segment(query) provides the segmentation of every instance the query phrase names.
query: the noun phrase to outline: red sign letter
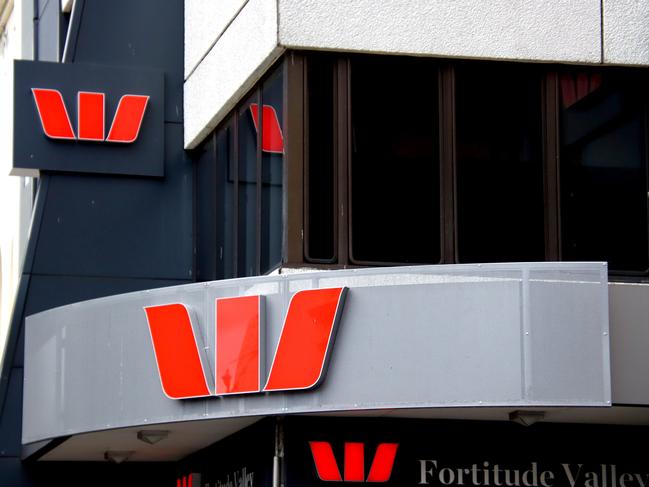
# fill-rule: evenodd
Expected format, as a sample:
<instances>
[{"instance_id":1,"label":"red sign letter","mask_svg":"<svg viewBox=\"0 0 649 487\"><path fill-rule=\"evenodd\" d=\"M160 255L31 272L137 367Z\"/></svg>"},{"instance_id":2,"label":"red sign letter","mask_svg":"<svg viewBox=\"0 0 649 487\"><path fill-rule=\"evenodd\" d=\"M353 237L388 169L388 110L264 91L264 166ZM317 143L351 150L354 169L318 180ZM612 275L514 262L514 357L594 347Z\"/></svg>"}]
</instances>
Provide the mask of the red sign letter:
<instances>
[{"instance_id":1,"label":"red sign letter","mask_svg":"<svg viewBox=\"0 0 649 487\"><path fill-rule=\"evenodd\" d=\"M32 91L37 107L38 112L44 132L48 137L56 139L68 139L75 140L75 135L61 94L59 91L51 89L43 89L33 88Z\"/></svg>"},{"instance_id":2,"label":"red sign letter","mask_svg":"<svg viewBox=\"0 0 649 487\"><path fill-rule=\"evenodd\" d=\"M210 392L203 371L200 359L198 347L187 308L181 304L168 304L159 306L145 307L146 313L163 390L168 397L175 399L209 396Z\"/></svg>"},{"instance_id":3,"label":"red sign letter","mask_svg":"<svg viewBox=\"0 0 649 487\"><path fill-rule=\"evenodd\" d=\"M244 297L222 298L216 300L216 395L228 394L258 392L260 388L260 368L261 364L260 351L261 347L260 314L261 296L242 296Z\"/></svg>"},{"instance_id":4,"label":"red sign letter","mask_svg":"<svg viewBox=\"0 0 649 487\"><path fill-rule=\"evenodd\" d=\"M103 141L105 136L104 132L105 108L105 95L102 93L78 92L78 136L79 140L97 141Z\"/></svg>"},{"instance_id":5,"label":"red sign letter","mask_svg":"<svg viewBox=\"0 0 649 487\"><path fill-rule=\"evenodd\" d=\"M381 483L386 482L390 479L398 447L397 443L382 443L378 445L368 477L365 480L364 443L346 442L344 446L344 482L366 482ZM324 481L341 481L340 471L334 456L330 443L312 440L309 444L319 478Z\"/></svg>"},{"instance_id":6,"label":"red sign letter","mask_svg":"<svg viewBox=\"0 0 649 487\"><path fill-rule=\"evenodd\" d=\"M298 291L291 299L267 383L264 390L268 391L306 389L317 386L323 378L323 374L330 351L345 294L347 288L332 288Z\"/></svg>"},{"instance_id":7,"label":"red sign letter","mask_svg":"<svg viewBox=\"0 0 649 487\"><path fill-rule=\"evenodd\" d=\"M318 477L324 481L340 481L342 480L339 469L332 450L331 445L327 442L313 441L309 443L314 460Z\"/></svg>"},{"instance_id":8,"label":"red sign letter","mask_svg":"<svg viewBox=\"0 0 649 487\"><path fill-rule=\"evenodd\" d=\"M146 107L149 99L149 96L133 95L124 95L120 101L108 136L106 140L111 142L130 143L134 142L138 136Z\"/></svg>"}]
</instances>

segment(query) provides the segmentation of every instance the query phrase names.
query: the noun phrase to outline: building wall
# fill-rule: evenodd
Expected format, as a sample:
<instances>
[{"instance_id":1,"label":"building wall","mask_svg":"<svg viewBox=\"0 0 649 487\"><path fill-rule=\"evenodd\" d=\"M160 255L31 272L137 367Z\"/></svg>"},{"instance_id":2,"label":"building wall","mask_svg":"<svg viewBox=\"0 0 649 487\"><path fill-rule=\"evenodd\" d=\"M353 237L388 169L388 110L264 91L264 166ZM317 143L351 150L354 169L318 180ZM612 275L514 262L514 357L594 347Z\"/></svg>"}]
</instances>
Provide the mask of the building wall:
<instances>
[{"instance_id":1,"label":"building wall","mask_svg":"<svg viewBox=\"0 0 649 487\"><path fill-rule=\"evenodd\" d=\"M0 205L2 212L0 227L0 361L2 360L5 340L8 329L26 248L32 204L33 180L29 177L18 177L10 176L12 164L12 148L13 124L10 116L1 116L0 121ZM21 35L23 19L30 13L25 11L21 2L12 7L12 1L4 3L7 24L0 26L0 106L5 114L11 114L13 110L13 60L27 57L31 47Z\"/></svg>"},{"instance_id":2,"label":"building wall","mask_svg":"<svg viewBox=\"0 0 649 487\"><path fill-rule=\"evenodd\" d=\"M185 146L192 149L218 124L284 49L325 50L440 57L523 61L528 62L600 65L649 66L649 3L641 0L587 0L576 2L561 0L530 2L499 0L493 2L398 0L382 3L379 9L372 0L323 2L315 0L234 0L218 4L204 0L187 0L185 14ZM642 373L642 352L649 340L646 330L646 298L649 288L647 284L611 283L609 287L612 336L612 375L617 386L613 392L615 403L648 404L646 381Z\"/></svg>"},{"instance_id":3,"label":"building wall","mask_svg":"<svg viewBox=\"0 0 649 487\"><path fill-rule=\"evenodd\" d=\"M492 2L475 2L468 0L439 2L398 0L382 3L379 10L373 0L320 2L316 0L240 0L213 3L204 0L187 0L185 18L186 39L185 50L185 109L188 115L185 130L185 146L192 149L209 133L285 48L368 52L411 55L570 63L641 65L649 65L649 47L646 41L649 30L649 4L640 0L587 0L583 1L549 0L538 2L499 0Z\"/></svg>"},{"instance_id":4,"label":"building wall","mask_svg":"<svg viewBox=\"0 0 649 487\"><path fill-rule=\"evenodd\" d=\"M72 302L136 290L186 283L193 281L192 230L193 168L182 148L183 115L182 110L183 2L150 0L130 1L76 0L72 14L70 43L65 62L103 64L107 66L140 67L158 69L165 74L164 153L164 178L154 178L41 172L34 208L31 233L21 272L17 297L12 303L13 309L7 347L0 372L0 482L3 486L30 485L28 468L21 463L21 437L23 377L23 324L26 315ZM66 27L59 0L40 0L37 4L38 10L24 19L34 30L34 58L41 61L59 61L63 51ZM112 479L113 485L126 485L123 481ZM19 4L34 5L30 0Z\"/></svg>"}]
</instances>

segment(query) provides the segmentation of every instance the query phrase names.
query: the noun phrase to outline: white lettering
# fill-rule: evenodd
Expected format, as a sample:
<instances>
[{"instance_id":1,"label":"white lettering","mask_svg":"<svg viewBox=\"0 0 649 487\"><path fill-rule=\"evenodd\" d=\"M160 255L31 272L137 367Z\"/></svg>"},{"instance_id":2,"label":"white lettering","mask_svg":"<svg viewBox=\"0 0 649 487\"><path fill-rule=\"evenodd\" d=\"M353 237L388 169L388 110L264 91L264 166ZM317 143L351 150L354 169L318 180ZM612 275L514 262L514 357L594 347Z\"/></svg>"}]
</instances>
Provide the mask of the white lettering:
<instances>
[{"instance_id":1,"label":"white lettering","mask_svg":"<svg viewBox=\"0 0 649 487\"><path fill-rule=\"evenodd\" d=\"M599 480L598 475L594 472L586 472L585 475L585 487L599 487Z\"/></svg>"},{"instance_id":2,"label":"white lettering","mask_svg":"<svg viewBox=\"0 0 649 487\"><path fill-rule=\"evenodd\" d=\"M619 482L621 487L627 487L626 482L633 482L633 477L634 476L629 473L623 473L620 477Z\"/></svg>"},{"instance_id":3,"label":"white lettering","mask_svg":"<svg viewBox=\"0 0 649 487\"><path fill-rule=\"evenodd\" d=\"M552 487L554 484L554 473L551 471L543 471L540 476L540 482L543 487Z\"/></svg>"},{"instance_id":4,"label":"white lettering","mask_svg":"<svg viewBox=\"0 0 649 487\"><path fill-rule=\"evenodd\" d=\"M520 485L520 472L517 470L513 470L505 469L505 485L508 487L516 487ZM513 473L513 477L512 479L512 475Z\"/></svg>"},{"instance_id":5,"label":"white lettering","mask_svg":"<svg viewBox=\"0 0 649 487\"><path fill-rule=\"evenodd\" d=\"M563 468L570 485L570 487L575 487L576 483L579 478L583 464L578 464L578 469L575 475L573 475L572 470L570 466L570 464L561 464Z\"/></svg>"},{"instance_id":6,"label":"white lettering","mask_svg":"<svg viewBox=\"0 0 649 487\"><path fill-rule=\"evenodd\" d=\"M441 483L445 485L449 485L455 481L455 475L452 469L445 467L440 470L439 475L439 479Z\"/></svg>"},{"instance_id":7,"label":"white lettering","mask_svg":"<svg viewBox=\"0 0 649 487\"><path fill-rule=\"evenodd\" d=\"M533 461L531 469L524 472L522 476L523 485L527 487L537 487L538 485L537 478L538 480L537 463Z\"/></svg>"},{"instance_id":8,"label":"white lettering","mask_svg":"<svg viewBox=\"0 0 649 487\"><path fill-rule=\"evenodd\" d=\"M433 467L437 468L437 462L434 460L419 460L420 464L420 480L419 485L428 485L429 483L427 479L428 475L429 476L433 477L434 473ZM427 468L427 462L434 466L430 468Z\"/></svg>"},{"instance_id":9,"label":"white lettering","mask_svg":"<svg viewBox=\"0 0 649 487\"><path fill-rule=\"evenodd\" d=\"M635 474L635 476L637 479L641 487L645 487L647 486L647 482L649 479L649 474L645 475L644 478L640 475L642 474Z\"/></svg>"}]
</instances>

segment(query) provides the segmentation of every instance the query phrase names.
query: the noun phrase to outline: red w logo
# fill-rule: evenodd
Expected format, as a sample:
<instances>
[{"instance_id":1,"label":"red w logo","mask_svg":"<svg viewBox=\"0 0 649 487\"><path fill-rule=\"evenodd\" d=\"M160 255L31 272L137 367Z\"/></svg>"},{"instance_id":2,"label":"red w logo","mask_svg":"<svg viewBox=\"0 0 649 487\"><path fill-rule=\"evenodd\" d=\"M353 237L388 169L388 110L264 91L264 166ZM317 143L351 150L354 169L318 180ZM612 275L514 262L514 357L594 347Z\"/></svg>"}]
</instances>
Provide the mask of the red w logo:
<instances>
[{"instance_id":1,"label":"red w logo","mask_svg":"<svg viewBox=\"0 0 649 487\"><path fill-rule=\"evenodd\" d=\"M202 364L209 362L200 353L206 349L203 339L195 334L189 309L185 305L178 303L147 307L145 309L163 391L172 400L213 395L236 394L313 388L323 380L326 367L347 288L329 288L300 291L294 294L290 302L268 378L262 389L262 371L264 343L260 317L264 296L248 296L217 299L215 305L215 371L208 376L204 373Z\"/></svg>"},{"instance_id":2,"label":"red w logo","mask_svg":"<svg viewBox=\"0 0 649 487\"><path fill-rule=\"evenodd\" d=\"M177 478L176 487L200 487L201 483L201 475L193 473L178 479Z\"/></svg>"},{"instance_id":3,"label":"red w logo","mask_svg":"<svg viewBox=\"0 0 649 487\"><path fill-rule=\"evenodd\" d=\"M365 477L364 443L346 442L344 446L344 482L371 482L375 483L386 482L390 479L398 447L397 443L382 443L378 445L368 476ZM330 442L312 441L309 443L318 476L322 481L343 481Z\"/></svg>"},{"instance_id":4,"label":"red w logo","mask_svg":"<svg viewBox=\"0 0 649 487\"><path fill-rule=\"evenodd\" d=\"M121 143L132 143L137 139L149 97L140 95L124 95L120 100L111 126L107 138L105 134L105 93L79 92L77 98L77 124L78 136L75 135L62 95L58 90L50 89L31 88L43 130L47 137L55 139L116 142Z\"/></svg>"},{"instance_id":5,"label":"red w logo","mask_svg":"<svg viewBox=\"0 0 649 487\"><path fill-rule=\"evenodd\" d=\"M277 114L273 106L269 105L263 105L262 110L262 151L270 153L284 154L284 141L282 131ZM259 132L259 108L258 104L254 103L250 105L250 111L253 119L253 123L256 131Z\"/></svg>"}]
</instances>

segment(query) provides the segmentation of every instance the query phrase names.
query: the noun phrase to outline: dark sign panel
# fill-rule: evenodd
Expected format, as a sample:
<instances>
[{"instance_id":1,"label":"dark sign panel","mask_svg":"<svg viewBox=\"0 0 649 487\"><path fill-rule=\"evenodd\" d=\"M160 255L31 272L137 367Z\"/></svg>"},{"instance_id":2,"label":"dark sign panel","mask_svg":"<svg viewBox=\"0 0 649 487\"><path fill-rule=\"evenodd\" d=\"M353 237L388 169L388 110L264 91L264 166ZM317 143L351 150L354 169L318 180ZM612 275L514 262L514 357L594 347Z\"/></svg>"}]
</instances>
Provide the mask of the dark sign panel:
<instances>
[{"instance_id":1,"label":"dark sign panel","mask_svg":"<svg viewBox=\"0 0 649 487\"><path fill-rule=\"evenodd\" d=\"M189 456L177 464L176 487L271 487L273 483L273 467L275 451L275 436L276 428L274 419L265 419L220 441L215 444Z\"/></svg>"},{"instance_id":2,"label":"dark sign panel","mask_svg":"<svg viewBox=\"0 0 649 487\"><path fill-rule=\"evenodd\" d=\"M509 422L430 421L424 420L313 419L289 418L286 422L285 437L286 487L327 486L333 487L349 483L392 486L481 487L649 487L649 467L643 449L631 445L631 438L645 436L649 431L646 427L624 427L538 423L528 428Z\"/></svg>"},{"instance_id":3,"label":"dark sign panel","mask_svg":"<svg viewBox=\"0 0 649 487\"><path fill-rule=\"evenodd\" d=\"M14 148L13 165L15 169L32 169L56 171L156 176L162 176L164 171L164 76L161 71L81 64L16 61L14 69Z\"/></svg>"}]
</instances>

